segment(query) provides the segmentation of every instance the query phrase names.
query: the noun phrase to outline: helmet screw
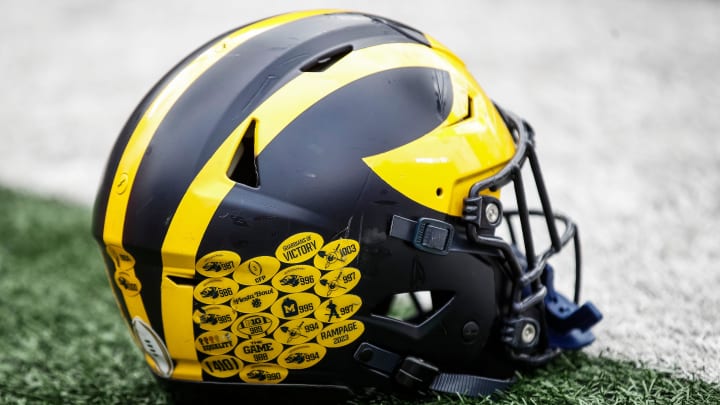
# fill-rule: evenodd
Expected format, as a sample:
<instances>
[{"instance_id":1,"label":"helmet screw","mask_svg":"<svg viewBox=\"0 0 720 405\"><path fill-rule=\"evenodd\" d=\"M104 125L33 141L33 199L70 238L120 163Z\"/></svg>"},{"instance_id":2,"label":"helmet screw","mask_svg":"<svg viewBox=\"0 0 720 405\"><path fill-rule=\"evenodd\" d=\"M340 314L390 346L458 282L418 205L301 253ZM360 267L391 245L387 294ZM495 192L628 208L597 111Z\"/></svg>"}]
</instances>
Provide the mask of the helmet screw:
<instances>
[{"instance_id":1,"label":"helmet screw","mask_svg":"<svg viewBox=\"0 0 720 405\"><path fill-rule=\"evenodd\" d=\"M479 325L474 321L468 321L463 327L462 334L465 341L471 341L475 339L479 336L480 330Z\"/></svg>"},{"instance_id":2,"label":"helmet screw","mask_svg":"<svg viewBox=\"0 0 720 405\"><path fill-rule=\"evenodd\" d=\"M531 323L525 323L521 331L521 339L524 344L529 344L533 342L536 336L537 332L535 325Z\"/></svg>"},{"instance_id":3,"label":"helmet screw","mask_svg":"<svg viewBox=\"0 0 720 405\"><path fill-rule=\"evenodd\" d=\"M371 349L365 348L359 353L358 358L359 360L363 362L367 362L371 360L373 356L373 352Z\"/></svg>"},{"instance_id":4,"label":"helmet screw","mask_svg":"<svg viewBox=\"0 0 720 405\"><path fill-rule=\"evenodd\" d=\"M485 214L486 218L490 224L495 224L498 220L500 216L500 210L497 204L493 202L489 202L485 209Z\"/></svg>"}]
</instances>

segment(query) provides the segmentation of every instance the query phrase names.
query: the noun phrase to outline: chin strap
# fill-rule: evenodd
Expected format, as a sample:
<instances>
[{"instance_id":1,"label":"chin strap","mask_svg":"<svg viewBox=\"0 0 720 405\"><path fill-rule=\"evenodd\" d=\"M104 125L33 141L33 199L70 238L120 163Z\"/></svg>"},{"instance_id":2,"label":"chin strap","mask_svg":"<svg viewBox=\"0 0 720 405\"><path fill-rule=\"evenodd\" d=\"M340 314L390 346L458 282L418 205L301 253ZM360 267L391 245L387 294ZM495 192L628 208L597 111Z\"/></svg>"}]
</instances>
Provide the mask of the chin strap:
<instances>
[{"instance_id":1,"label":"chin strap","mask_svg":"<svg viewBox=\"0 0 720 405\"><path fill-rule=\"evenodd\" d=\"M488 396L499 391L503 391L514 383L514 378L505 380L482 377L473 375L444 373L440 372L437 367L418 358L410 356L404 357L366 342L363 342L355 352L354 358L375 372L393 380L400 385L412 390L421 392L429 390L437 392L456 394L474 397Z\"/></svg>"},{"instance_id":2,"label":"chin strap","mask_svg":"<svg viewBox=\"0 0 720 405\"><path fill-rule=\"evenodd\" d=\"M502 392L511 386L515 382L515 378L506 380L486 378L472 375L440 373L429 387L432 391L447 393L455 393L471 397L488 396L498 392Z\"/></svg>"}]
</instances>

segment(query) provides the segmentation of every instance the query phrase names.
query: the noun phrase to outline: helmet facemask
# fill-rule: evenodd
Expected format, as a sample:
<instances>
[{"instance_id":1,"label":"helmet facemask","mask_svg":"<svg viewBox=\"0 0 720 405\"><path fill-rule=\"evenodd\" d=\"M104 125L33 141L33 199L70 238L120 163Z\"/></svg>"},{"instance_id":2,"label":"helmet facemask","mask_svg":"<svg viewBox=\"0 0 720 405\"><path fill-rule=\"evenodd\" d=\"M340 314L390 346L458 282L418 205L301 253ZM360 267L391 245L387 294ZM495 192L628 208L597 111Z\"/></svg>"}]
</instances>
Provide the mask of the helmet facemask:
<instances>
[{"instance_id":1,"label":"helmet facemask","mask_svg":"<svg viewBox=\"0 0 720 405\"><path fill-rule=\"evenodd\" d=\"M600 312L589 302L579 306L581 271L581 256L579 235L575 224L569 217L553 212L534 147L534 134L530 125L515 115L496 106L512 135L516 148L515 154L499 172L473 184L464 202L461 226L430 218L410 219L395 215L388 232L391 236L410 242L417 250L437 255L447 255L452 252L463 253L496 259L509 281L506 304L500 307L501 339L509 357L517 363L536 366L547 362L565 350L579 349L595 341L590 328L602 318ZM413 359L407 367L432 375L431 389L451 391L463 383L480 390L485 387L491 391L502 386L501 380L430 371ZM547 263L571 243L574 256L574 269L575 275L573 301L569 300L555 290L553 268ZM447 303L447 299L438 300L425 292L402 294L410 298L411 313L415 314L415 322L424 322ZM527 161L542 209L529 209L523 173ZM532 219L538 219L545 223L549 245L538 253L531 228ZM503 210L501 201L492 194L511 184L517 209ZM504 219L506 226L507 240L497 234ZM468 238L457 235L463 226ZM562 225L562 234L558 228L558 223Z\"/></svg>"}]
</instances>

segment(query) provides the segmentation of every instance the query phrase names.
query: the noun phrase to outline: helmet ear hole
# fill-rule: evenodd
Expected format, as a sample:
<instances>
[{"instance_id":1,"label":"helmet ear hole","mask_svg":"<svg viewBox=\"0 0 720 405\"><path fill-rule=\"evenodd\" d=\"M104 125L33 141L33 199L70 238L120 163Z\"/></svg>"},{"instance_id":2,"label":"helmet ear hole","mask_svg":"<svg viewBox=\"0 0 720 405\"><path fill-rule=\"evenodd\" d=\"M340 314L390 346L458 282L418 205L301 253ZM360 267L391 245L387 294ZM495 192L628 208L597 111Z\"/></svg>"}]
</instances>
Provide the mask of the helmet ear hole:
<instances>
[{"instance_id":1,"label":"helmet ear hole","mask_svg":"<svg viewBox=\"0 0 720 405\"><path fill-rule=\"evenodd\" d=\"M259 187L259 178L257 165L255 157L255 143L256 121L254 118L250 123L245 133L242 138L229 169L228 176L233 181L255 188Z\"/></svg>"},{"instance_id":2,"label":"helmet ear hole","mask_svg":"<svg viewBox=\"0 0 720 405\"><path fill-rule=\"evenodd\" d=\"M419 325L439 312L453 298L454 294L449 291L435 291L423 290L394 294L387 297L374 309L373 313L414 325Z\"/></svg>"},{"instance_id":3,"label":"helmet ear hole","mask_svg":"<svg viewBox=\"0 0 720 405\"><path fill-rule=\"evenodd\" d=\"M443 188L442 187L438 187L436 190L436 194L438 197L442 197L442 196L444 192Z\"/></svg>"}]
</instances>

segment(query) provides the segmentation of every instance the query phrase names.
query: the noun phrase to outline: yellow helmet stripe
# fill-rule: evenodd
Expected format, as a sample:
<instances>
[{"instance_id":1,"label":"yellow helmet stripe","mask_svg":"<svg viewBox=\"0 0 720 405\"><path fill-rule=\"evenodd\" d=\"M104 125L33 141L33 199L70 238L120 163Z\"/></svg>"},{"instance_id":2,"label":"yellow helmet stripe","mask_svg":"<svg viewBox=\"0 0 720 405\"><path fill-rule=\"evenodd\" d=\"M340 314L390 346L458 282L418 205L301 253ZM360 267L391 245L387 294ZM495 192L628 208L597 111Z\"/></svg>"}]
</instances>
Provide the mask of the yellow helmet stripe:
<instances>
[{"instance_id":1,"label":"yellow helmet stripe","mask_svg":"<svg viewBox=\"0 0 720 405\"><path fill-rule=\"evenodd\" d=\"M407 67L446 67L438 56L423 45L411 43L393 43L380 45L353 51L320 75L313 72L303 73L283 86L265 101L231 133L207 162L192 182L175 212L162 246L163 273L162 286L162 310L165 321L165 335L169 350L174 358L193 359L184 366L178 363L174 374L177 378L194 379L199 378L200 367L191 367L192 362L196 362L192 318L192 286L176 284L173 277L193 278L195 274L195 258L206 229L218 207L236 183L227 177L228 168L250 123L256 119L255 152L257 156L289 124L306 110L334 91L352 82L375 73L391 69Z\"/></svg>"},{"instance_id":2,"label":"yellow helmet stripe","mask_svg":"<svg viewBox=\"0 0 720 405\"><path fill-rule=\"evenodd\" d=\"M142 157L158 127L174 104L193 82L218 61L240 44L274 27L299 19L328 12L323 10L316 10L282 15L264 20L237 30L218 41L199 55L175 76L158 95L144 113L131 135L120 159L114 176L108 199L103 230L103 240L106 245L123 249L123 233L128 201ZM124 296L125 306L128 311L130 319L138 317L149 324L141 293L133 296ZM174 348L168 347L172 357ZM120 301L116 295L116 301Z\"/></svg>"},{"instance_id":3,"label":"yellow helmet stripe","mask_svg":"<svg viewBox=\"0 0 720 405\"><path fill-rule=\"evenodd\" d=\"M466 70L464 63L453 53L434 38L426 34L426 38L434 50L445 55L442 60L445 66L438 67L451 72L454 99L451 112L444 122L428 134L400 147L376 155L363 158L368 167L393 188L415 202L440 212L454 216L461 216L463 201L472 185L479 180L495 174L514 154L515 146L512 138L492 102ZM500 193L487 191L483 191L498 198ZM453 72L467 72L460 75Z\"/></svg>"},{"instance_id":4,"label":"yellow helmet stripe","mask_svg":"<svg viewBox=\"0 0 720 405\"><path fill-rule=\"evenodd\" d=\"M464 198L468 197L468 191L475 182L495 174L515 153L515 145L499 114L487 97L480 92L472 94L473 103L468 104L468 95L453 81L455 99L452 112L438 128L412 142L386 152L363 158L364 162L381 178L396 190L415 202L440 212L454 216L462 216ZM474 119L462 119L465 114L473 115ZM499 198L499 192L484 191Z\"/></svg>"}]
</instances>

